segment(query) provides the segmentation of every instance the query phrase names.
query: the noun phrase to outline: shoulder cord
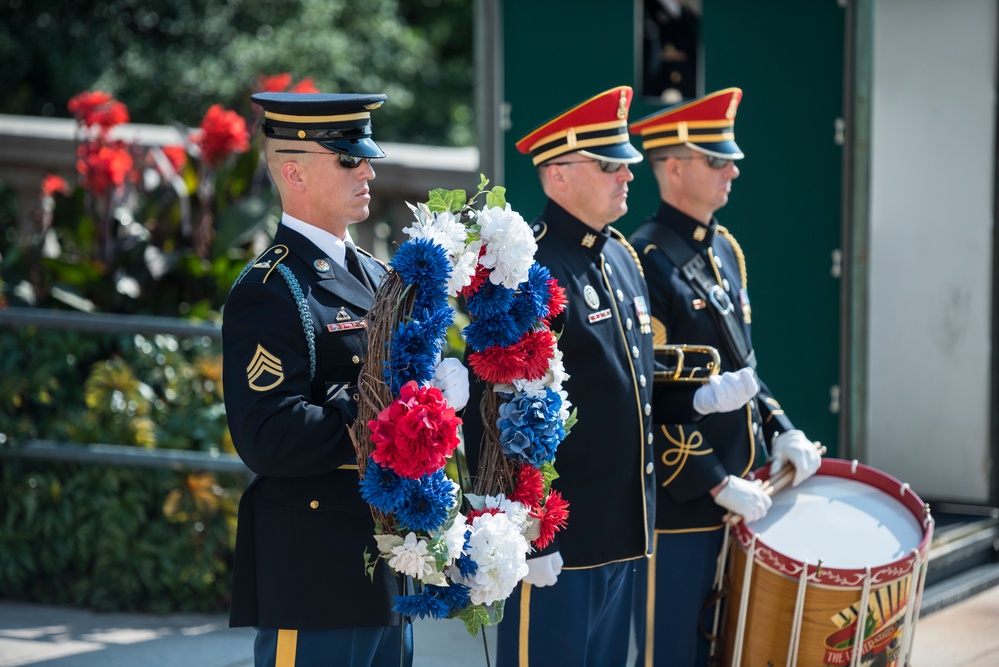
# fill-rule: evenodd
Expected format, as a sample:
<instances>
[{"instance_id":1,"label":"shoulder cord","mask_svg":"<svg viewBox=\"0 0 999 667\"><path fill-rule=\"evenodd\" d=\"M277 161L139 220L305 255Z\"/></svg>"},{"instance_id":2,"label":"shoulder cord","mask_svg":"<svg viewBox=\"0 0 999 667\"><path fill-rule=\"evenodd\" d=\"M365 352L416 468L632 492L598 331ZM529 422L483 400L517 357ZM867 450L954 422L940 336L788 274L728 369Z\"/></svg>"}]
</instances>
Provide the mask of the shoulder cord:
<instances>
[{"instance_id":1,"label":"shoulder cord","mask_svg":"<svg viewBox=\"0 0 999 667\"><path fill-rule=\"evenodd\" d=\"M315 333L309 308L300 285L290 268L281 263L276 267L285 280L296 301L309 351L310 363L310 381L314 379L316 372Z\"/></svg>"},{"instance_id":2,"label":"shoulder cord","mask_svg":"<svg viewBox=\"0 0 999 667\"><path fill-rule=\"evenodd\" d=\"M718 225L716 230L720 233L728 240L736 256L737 261L739 265L740 275L743 288L748 288L747 281L747 272L744 254L739 244L731 233L725 227Z\"/></svg>"},{"instance_id":3,"label":"shoulder cord","mask_svg":"<svg viewBox=\"0 0 999 667\"><path fill-rule=\"evenodd\" d=\"M611 226L610 230L612 234L629 252L643 279L644 279L644 270L638 255L632 246L627 240L623 233Z\"/></svg>"}]
</instances>

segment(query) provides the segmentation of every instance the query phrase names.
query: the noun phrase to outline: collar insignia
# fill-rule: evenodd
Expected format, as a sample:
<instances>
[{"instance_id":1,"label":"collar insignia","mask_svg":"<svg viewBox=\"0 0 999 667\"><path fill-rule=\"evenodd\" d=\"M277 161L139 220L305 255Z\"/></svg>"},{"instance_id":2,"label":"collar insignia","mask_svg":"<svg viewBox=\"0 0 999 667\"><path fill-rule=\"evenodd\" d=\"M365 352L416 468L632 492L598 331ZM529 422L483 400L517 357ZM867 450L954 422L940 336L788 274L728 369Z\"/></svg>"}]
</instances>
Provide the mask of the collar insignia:
<instances>
[{"instance_id":1,"label":"collar insignia","mask_svg":"<svg viewBox=\"0 0 999 667\"><path fill-rule=\"evenodd\" d=\"M592 248L596 240L596 235L591 233L587 233L583 238L581 244L584 247L588 248Z\"/></svg>"},{"instance_id":2,"label":"collar insignia","mask_svg":"<svg viewBox=\"0 0 999 667\"><path fill-rule=\"evenodd\" d=\"M331 267L329 263L324 259L317 259L314 263L315 270L321 273L325 273L329 271Z\"/></svg>"}]
</instances>

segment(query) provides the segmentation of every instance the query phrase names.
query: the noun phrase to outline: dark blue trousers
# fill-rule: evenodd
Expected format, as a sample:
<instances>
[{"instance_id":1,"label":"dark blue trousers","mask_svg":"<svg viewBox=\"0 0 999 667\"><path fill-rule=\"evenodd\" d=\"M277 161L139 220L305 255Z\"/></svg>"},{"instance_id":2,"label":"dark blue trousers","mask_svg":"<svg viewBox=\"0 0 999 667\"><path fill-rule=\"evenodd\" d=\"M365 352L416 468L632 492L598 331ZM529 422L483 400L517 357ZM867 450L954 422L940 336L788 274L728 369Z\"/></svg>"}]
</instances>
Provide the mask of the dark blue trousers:
<instances>
[{"instance_id":1,"label":"dark blue trousers","mask_svg":"<svg viewBox=\"0 0 999 667\"><path fill-rule=\"evenodd\" d=\"M538 588L522 583L506 601L504 617L498 628L497 667L610 667L625 666L628 657L634 589L634 562L626 561L588 569L562 571L555 586Z\"/></svg>"},{"instance_id":2,"label":"dark blue trousers","mask_svg":"<svg viewBox=\"0 0 999 667\"><path fill-rule=\"evenodd\" d=\"M413 662L413 644L412 623L404 622L401 626L354 628L312 631L308 630L283 630L258 628L254 646L254 667L411 667Z\"/></svg>"},{"instance_id":3,"label":"dark blue trousers","mask_svg":"<svg viewBox=\"0 0 999 667\"><path fill-rule=\"evenodd\" d=\"M644 633L639 633L639 650L645 657L638 663L647 667L705 667L709 654L711 642L698 631L698 623L705 602L710 598L717 566L717 560L724 538L723 529L705 532L661 533L657 535L654 561L648 570L655 573L654 586L646 586L651 596L644 605L653 611L647 619L646 631L651 633L652 641L644 641ZM703 613L703 626L710 633L713 621L713 607Z\"/></svg>"}]
</instances>

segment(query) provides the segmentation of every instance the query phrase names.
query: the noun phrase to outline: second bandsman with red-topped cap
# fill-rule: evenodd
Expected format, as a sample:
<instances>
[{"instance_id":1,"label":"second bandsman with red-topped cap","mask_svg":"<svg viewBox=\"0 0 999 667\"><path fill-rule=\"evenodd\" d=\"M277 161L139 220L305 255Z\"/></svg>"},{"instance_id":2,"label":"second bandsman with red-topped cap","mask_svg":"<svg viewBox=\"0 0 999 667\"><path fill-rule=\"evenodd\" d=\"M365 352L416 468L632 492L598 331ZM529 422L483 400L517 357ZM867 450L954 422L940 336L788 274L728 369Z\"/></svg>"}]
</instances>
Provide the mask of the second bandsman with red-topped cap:
<instances>
[{"instance_id":1,"label":"second bandsman with red-topped cap","mask_svg":"<svg viewBox=\"0 0 999 667\"><path fill-rule=\"evenodd\" d=\"M643 265L650 292L655 345L673 343L716 347L723 371L755 372L756 362L750 335L751 316L745 259L737 241L713 216L726 203L743 154L735 142L734 125L742 90L730 88L668 108L631 124L631 132L641 136L643 148L656 178L662 200L658 212L632 235L631 241ZM758 483L743 479L750 470L763 464L767 450L772 447L776 469L788 462L795 466L795 485L816 472L820 461L817 448L790 422L764 383L757 378L761 391L740 410L707 416L695 423L656 421L655 440L658 484L655 556L650 571L656 576L646 606L655 610L649 621L644 665L693 667L707 665L710 645L698 628L698 621L710 633L712 616L705 607L710 596L724 532L723 515L730 510L750 521L764 516L771 502Z\"/></svg>"},{"instance_id":2,"label":"second bandsman with red-topped cap","mask_svg":"<svg viewBox=\"0 0 999 667\"><path fill-rule=\"evenodd\" d=\"M242 496L239 507L230 618L231 626L253 626L257 632L254 648L255 667L316 667L330 665L397 667L413 664L412 627L393 610L393 597L402 594L399 578L386 567L378 567L370 577L363 568L364 551L377 552L371 511L360 494L354 448L347 429L356 415L355 393L359 372L367 354L368 313L386 266L354 246L348 228L368 218L373 161L385 155L371 137L371 111L383 105L385 95L261 93L251 99L264 110L264 149L268 170L280 196L283 212L272 246L247 267L234 285L223 310L223 382L228 425L239 456L256 475ZM467 399L467 371L461 384L461 362L446 360L437 366L439 385L449 403L459 409Z\"/></svg>"},{"instance_id":3,"label":"second bandsman with red-topped cap","mask_svg":"<svg viewBox=\"0 0 999 667\"><path fill-rule=\"evenodd\" d=\"M622 85L598 94L544 123L517 143L519 151L532 156L548 203L533 224L538 247L535 257L565 289L568 303L563 313L552 323L570 380L568 387L579 421L558 450L559 488L570 506L571 520L551 546L528 557L529 573L505 604L505 616L498 628L498 665L626 665L635 589L635 563L651 553L655 508L655 479L651 445L653 419L670 422L696 419L692 406L695 394L716 409L730 409L745 402L756 387L746 387L741 376L725 375L724 390L719 387L662 391L654 386L655 365L648 294L637 255L621 234L609 226L628 210L628 184L634 177L629 167L643 158L628 140L627 121L633 89ZM481 425L475 425L476 414L465 414L465 432L470 468L474 473Z\"/></svg>"}]
</instances>

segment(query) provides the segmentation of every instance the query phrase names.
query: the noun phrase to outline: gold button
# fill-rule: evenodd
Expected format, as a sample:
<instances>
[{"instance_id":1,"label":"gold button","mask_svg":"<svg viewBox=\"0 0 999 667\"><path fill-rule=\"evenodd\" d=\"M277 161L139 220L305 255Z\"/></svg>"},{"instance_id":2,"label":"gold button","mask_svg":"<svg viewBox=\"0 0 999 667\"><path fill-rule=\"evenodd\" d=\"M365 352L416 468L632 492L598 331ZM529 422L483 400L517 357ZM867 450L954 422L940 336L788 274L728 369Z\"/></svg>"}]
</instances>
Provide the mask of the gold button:
<instances>
[{"instance_id":1,"label":"gold button","mask_svg":"<svg viewBox=\"0 0 999 667\"><path fill-rule=\"evenodd\" d=\"M360 363L360 358L356 355L355 354L352 358L352 361L355 365Z\"/></svg>"},{"instance_id":2,"label":"gold button","mask_svg":"<svg viewBox=\"0 0 999 667\"><path fill-rule=\"evenodd\" d=\"M319 501L313 499L310 503L310 507L313 509L317 509L319 506Z\"/></svg>"}]
</instances>

